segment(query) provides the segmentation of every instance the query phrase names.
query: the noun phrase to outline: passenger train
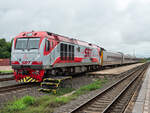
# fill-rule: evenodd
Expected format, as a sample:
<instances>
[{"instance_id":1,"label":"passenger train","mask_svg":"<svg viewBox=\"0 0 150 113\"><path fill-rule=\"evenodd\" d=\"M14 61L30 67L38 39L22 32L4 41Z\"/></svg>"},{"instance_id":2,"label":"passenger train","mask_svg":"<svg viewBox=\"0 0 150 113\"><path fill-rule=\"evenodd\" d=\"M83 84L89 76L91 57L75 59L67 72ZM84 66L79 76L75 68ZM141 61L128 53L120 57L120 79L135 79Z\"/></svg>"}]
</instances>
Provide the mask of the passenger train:
<instances>
[{"instance_id":1,"label":"passenger train","mask_svg":"<svg viewBox=\"0 0 150 113\"><path fill-rule=\"evenodd\" d=\"M107 51L103 48L93 44L83 41L78 40L64 36L49 32L42 31L38 31L38 32L33 31L31 32L23 32L14 38L12 45L11 60L11 64L14 71L15 80L18 82L21 82L25 80L27 82L42 82L43 78L47 77L50 75L68 75L72 73L78 73L90 71L102 68L102 67L106 66L121 65L126 64L135 63L139 61L136 57L125 55L122 53L116 53Z\"/></svg>"}]
</instances>

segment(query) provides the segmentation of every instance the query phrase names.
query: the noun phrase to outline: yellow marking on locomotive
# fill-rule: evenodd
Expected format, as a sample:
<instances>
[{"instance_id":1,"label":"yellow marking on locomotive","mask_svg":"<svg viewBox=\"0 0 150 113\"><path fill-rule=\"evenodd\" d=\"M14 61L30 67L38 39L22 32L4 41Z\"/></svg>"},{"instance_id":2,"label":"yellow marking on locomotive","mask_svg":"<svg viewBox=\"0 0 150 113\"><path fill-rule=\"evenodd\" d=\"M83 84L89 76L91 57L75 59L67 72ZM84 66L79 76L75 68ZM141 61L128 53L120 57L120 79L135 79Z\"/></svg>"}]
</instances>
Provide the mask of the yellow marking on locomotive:
<instances>
[{"instance_id":1,"label":"yellow marking on locomotive","mask_svg":"<svg viewBox=\"0 0 150 113\"><path fill-rule=\"evenodd\" d=\"M31 78L32 77L27 77L29 76L25 77L26 79L27 80Z\"/></svg>"},{"instance_id":2,"label":"yellow marking on locomotive","mask_svg":"<svg viewBox=\"0 0 150 113\"><path fill-rule=\"evenodd\" d=\"M33 79L32 78L31 82L35 82L37 80Z\"/></svg>"},{"instance_id":3,"label":"yellow marking on locomotive","mask_svg":"<svg viewBox=\"0 0 150 113\"><path fill-rule=\"evenodd\" d=\"M26 78L25 79L24 77L23 82L26 83Z\"/></svg>"},{"instance_id":4,"label":"yellow marking on locomotive","mask_svg":"<svg viewBox=\"0 0 150 113\"><path fill-rule=\"evenodd\" d=\"M35 79L28 76L26 77L22 78L24 79L18 80L18 82L25 83L33 82L37 82L39 81Z\"/></svg>"},{"instance_id":5,"label":"yellow marking on locomotive","mask_svg":"<svg viewBox=\"0 0 150 113\"><path fill-rule=\"evenodd\" d=\"M31 77L28 81L27 79L27 82L31 82L32 78Z\"/></svg>"}]
</instances>

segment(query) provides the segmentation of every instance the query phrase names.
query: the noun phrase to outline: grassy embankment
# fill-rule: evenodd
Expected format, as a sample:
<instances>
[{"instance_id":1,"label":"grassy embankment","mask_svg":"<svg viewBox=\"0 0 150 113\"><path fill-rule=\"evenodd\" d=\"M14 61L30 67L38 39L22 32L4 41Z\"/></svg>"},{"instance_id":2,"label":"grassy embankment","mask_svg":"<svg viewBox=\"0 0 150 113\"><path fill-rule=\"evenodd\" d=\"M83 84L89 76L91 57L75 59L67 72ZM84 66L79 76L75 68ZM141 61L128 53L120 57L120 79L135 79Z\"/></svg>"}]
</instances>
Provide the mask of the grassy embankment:
<instances>
[{"instance_id":1,"label":"grassy embankment","mask_svg":"<svg viewBox=\"0 0 150 113\"><path fill-rule=\"evenodd\" d=\"M29 96L26 96L22 98L8 104L4 109L0 111L0 113L51 113L55 110L54 109L62 105L67 103L72 100L75 99L81 95L85 94L91 91L101 88L107 81L108 80L105 79L101 80L97 80L90 84L82 87L79 89L74 91L75 92L67 96L64 96L64 94L68 93L73 91L74 90L72 89L60 89L57 93L56 95L52 94L47 95L43 96L37 98Z\"/></svg>"},{"instance_id":2,"label":"grassy embankment","mask_svg":"<svg viewBox=\"0 0 150 113\"><path fill-rule=\"evenodd\" d=\"M6 74L13 73L13 70L3 71L0 70L0 74Z\"/></svg>"}]
</instances>

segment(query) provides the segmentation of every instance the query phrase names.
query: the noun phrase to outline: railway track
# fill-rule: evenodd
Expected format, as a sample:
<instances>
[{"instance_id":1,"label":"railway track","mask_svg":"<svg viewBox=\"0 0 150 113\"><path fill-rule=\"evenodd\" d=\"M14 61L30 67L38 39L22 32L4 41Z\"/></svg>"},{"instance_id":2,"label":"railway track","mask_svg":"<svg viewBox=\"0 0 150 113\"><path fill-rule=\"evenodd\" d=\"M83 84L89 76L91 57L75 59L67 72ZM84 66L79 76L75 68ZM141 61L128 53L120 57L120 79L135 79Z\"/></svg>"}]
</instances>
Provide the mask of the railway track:
<instances>
[{"instance_id":1,"label":"railway track","mask_svg":"<svg viewBox=\"0 0 150 113\"><path fill-rule=\"evenodd\" d=\"M0 82L7 81L14 80L14 77L11 77L7 78L0 78Z\"/></svg>"},{"instance_id":2,"label":"railway track","mask_svg":"<svg viewBox=\"0 0 150 113\"><path fill-rule=\"evenodd\" d=\"M0 75L0 82L8 81L13 80L14 80L14 75L12 74L8 74L6 75L5 73L4 75Z\"/></svg>"},{"instance_id":3,"label":"railway track","mask_svg":"<svg viewBox=\"0 0 150 113\"><path fill-rule=\"evenodd\" d=\"M106 89L102 92L97 95L93 98L84 103L70 112L71 113L122 113L127 105L134 92L134 91L137 87L141 81L141 78L144 74L148 66L148 64L147 64L140 66L133 71L134 72L128 73L122 78Z\"/></svg>"},{"instance_id":4,"label":"railway track","mask_svg":"<svg viewBox=\"0 0 150 113\"><path fill-rule=\"evenodd\" d=\"M35 83L32 83L30 84L18 84L9 86L1 87L0 88L0 94L3 93L13 91L20 90L21 89L34 87L40 84Z\"/></svg>"}]
</instances>

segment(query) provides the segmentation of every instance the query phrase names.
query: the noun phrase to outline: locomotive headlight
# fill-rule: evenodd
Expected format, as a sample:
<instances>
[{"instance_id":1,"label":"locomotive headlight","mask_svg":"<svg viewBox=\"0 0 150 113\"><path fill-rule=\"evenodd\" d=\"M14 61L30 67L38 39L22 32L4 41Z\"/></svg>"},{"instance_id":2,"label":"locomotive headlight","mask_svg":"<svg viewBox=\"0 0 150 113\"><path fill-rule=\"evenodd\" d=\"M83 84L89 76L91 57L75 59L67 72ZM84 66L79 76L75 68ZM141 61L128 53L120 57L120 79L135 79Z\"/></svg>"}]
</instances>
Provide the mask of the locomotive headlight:
<instances>
[{"instance_id":1,"label":"locomotive headlight","mask_svg":"<svg viewBox=\"0 0 150 113\"><path fill-rule=\"evenodd\" d=\"M15 58L15 55L12 55L13 58Z\"/></svg>"},{"instance_id":2,"label":"locomotive headlight","mask_svg":"<svg viewBox=\"0 0 150 113\"><path fill-rule=\"evenodd\" d=\"M14 53L12 56L13 59L17 60L16 55Z\"/></svg>"}]
</instances>

